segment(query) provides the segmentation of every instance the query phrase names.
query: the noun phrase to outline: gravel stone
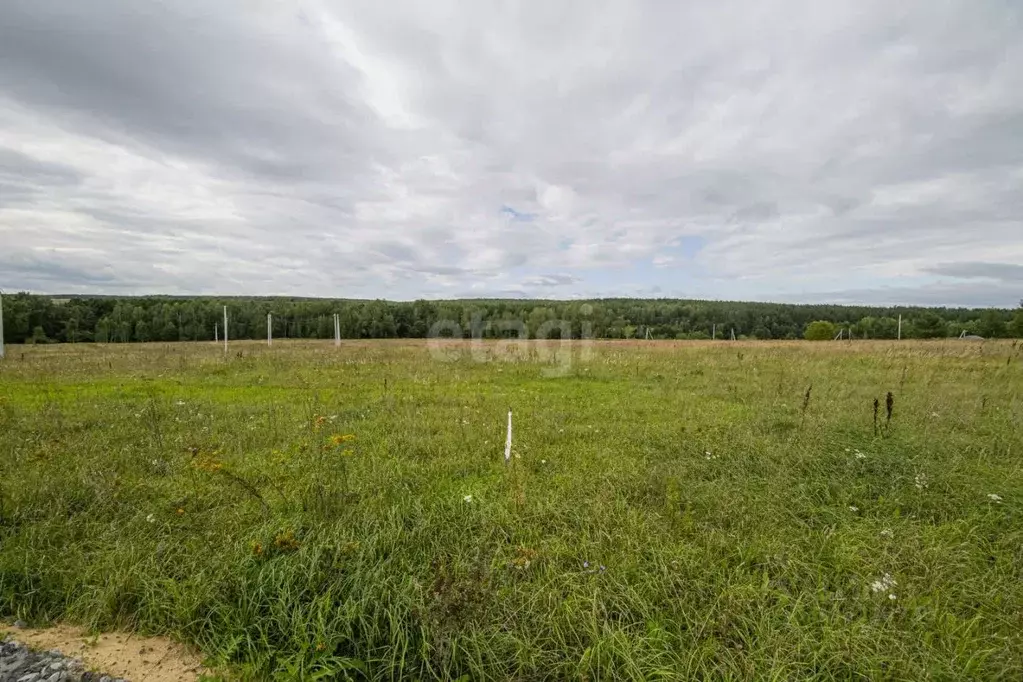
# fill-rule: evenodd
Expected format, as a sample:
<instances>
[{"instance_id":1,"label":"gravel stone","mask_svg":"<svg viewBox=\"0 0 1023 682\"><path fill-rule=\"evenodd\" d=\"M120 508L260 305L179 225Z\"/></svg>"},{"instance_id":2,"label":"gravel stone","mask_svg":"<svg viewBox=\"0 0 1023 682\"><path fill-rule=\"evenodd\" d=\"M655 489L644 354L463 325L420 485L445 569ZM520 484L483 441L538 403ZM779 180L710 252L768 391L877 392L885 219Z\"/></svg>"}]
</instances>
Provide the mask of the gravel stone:
<instances>
[{"instance_id":1,"label":"gravel stone","mask_svg":"<svg viewBox=\"0 0 1023 682\"><path fill-rule=\"evenodd\" d=\"M0 682L128 682L121 679L86 671L83 662L79 659L65 656L56 650L41 652L34 651L12 638L7 636L0 644ZM19 621L14 626L23 627L18 625Z\"/></svg>"}]
</instances>

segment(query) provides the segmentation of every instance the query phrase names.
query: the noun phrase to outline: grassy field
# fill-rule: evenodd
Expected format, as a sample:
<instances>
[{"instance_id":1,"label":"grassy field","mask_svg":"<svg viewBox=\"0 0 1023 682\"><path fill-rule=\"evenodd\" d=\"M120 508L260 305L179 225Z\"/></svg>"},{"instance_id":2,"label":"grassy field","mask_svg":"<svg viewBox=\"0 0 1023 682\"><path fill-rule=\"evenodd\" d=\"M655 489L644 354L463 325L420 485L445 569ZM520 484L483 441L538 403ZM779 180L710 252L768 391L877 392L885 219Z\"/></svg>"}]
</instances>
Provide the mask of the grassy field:
<instances>
[{"instance_id":1,"label":"grassy field","mask_svg":"<svg viewBox=\"0 0 1023 682\"><path fill-rule=\"evenodd\" d=\"M544 679L1023 679L1023 345L967 342L598 342L557 376L541 353L447 343L442 361L423 342L388 342L233 344L229 358L214 344L10 347L0 366L0 616L167 633L197 644L212 662L250 678L535 680ZM514 410L513 459L503 463L507 410Z\"/></svg>"}]
</instances>

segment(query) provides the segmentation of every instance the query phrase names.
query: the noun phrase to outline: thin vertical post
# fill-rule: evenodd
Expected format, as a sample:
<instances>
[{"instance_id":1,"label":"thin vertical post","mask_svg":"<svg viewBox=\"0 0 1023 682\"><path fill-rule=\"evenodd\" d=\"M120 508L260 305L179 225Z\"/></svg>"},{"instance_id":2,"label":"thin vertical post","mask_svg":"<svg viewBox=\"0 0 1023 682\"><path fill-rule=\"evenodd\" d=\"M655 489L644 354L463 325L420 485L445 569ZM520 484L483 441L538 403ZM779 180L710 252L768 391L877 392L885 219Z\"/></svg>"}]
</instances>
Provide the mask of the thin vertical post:
<instances>
[{"instance_id":1,"label":"thin vertical post","mask_svg":"<svg viewBox=\"0 0 1023 682\"><path fill-rule=\"evenodd\" d=\"M898 340L901 340L902 318L902 316L900 313L898 320Z\"/></svg>"},{"instance_id":2,"label":"thin vertical post","mask_svg":"<svg viewBox=\"0 0 1023 682\"><path fill-rule=\"evenodd\" d=\"M268 347L272 346L272 313L267 313L267 341Z\"/></svg>"},{"instance_id":3,"label":"thin vertical post","mask_svg":"<svg viewBox=\"0 0 1023 682\"><path fill-rule=\"evenodd\" d=\"M716 338L716 324L712 324L712 340L715 340Z\"/></svg>"},{"instance_id":4,"label":"thin vertical post","mask_svg":"<svg viewBox=\"0 0 1023 682\"><path fill-rule=\"evenodd\" d=\"M338 347L340 346L340 333L339 314L335 313L334 318L335 346Z\"/></svg>"},{"instance_id":5,"label":"thin vertical post","mask_svg":"<svg viewBox=\"0 0 1023 682\"><path fill-rule=\"evenodd\" d=\"M224 353L227 354L228 350L228 316L227 307L225 304L223 307L223 320L224 332L223 336L224 348Z\"/></svg>"},{"instance_id":6,"label":"thin vertical post","mask_svg":"<svg viewBox=\"0 0 1023 682\"><path fill-rule=\"evenodd\" d=\"M508 413L507 432L505 451L505 464L509 463L511 459L512 437L512 412L510 409Z\"/></svg>"}]
</instances>

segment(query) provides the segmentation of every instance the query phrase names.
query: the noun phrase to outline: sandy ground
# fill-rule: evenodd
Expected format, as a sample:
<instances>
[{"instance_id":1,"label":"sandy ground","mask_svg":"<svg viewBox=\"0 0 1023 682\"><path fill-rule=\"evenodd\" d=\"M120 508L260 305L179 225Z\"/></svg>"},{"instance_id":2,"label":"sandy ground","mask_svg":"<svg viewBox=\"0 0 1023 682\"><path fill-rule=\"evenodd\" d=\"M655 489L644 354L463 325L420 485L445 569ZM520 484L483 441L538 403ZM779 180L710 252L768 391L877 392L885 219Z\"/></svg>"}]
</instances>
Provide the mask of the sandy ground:
<instances>
[{"instance_id":1,"label":"sandy ground","mask_svg":"<svg viewBox=\"0 0 1023 682\"><path fill-rule=\"evenodd\" d=\"M136 682L192 682L198 679L200 674L211 674L202 664L200 657L183 645L161 637L142 637L119 632L95 635L91 635L81 628L64 625L41 629L15 629L0 625L0 639L9 633L15 639L35 649L49 650L56 649L66 656L82 658L87 669Z\"/></svg>"}]
</instances>

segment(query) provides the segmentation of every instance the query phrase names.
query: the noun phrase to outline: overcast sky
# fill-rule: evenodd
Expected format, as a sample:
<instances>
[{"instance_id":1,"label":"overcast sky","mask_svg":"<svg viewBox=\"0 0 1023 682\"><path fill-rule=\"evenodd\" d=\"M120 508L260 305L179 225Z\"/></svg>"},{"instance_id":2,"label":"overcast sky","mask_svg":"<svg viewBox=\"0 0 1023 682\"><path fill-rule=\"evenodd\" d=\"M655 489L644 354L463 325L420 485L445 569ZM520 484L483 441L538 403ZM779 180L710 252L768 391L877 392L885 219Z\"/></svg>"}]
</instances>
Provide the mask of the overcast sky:
<instances>
[{"instance_id":1,"label":"overcast sky","mask_svg":"<svg viewBox=\"0 0 1023 682\"><path fill-rule=\"evenodd\" d=\"M1023 296L1023 4L1015 0L796 2L559 2L361 2L293 1L0 0L0 288L53 293L275 294L396 299L480 296L672 296L722 299L1015 306Z\"/></svg>"}]
</instances>

